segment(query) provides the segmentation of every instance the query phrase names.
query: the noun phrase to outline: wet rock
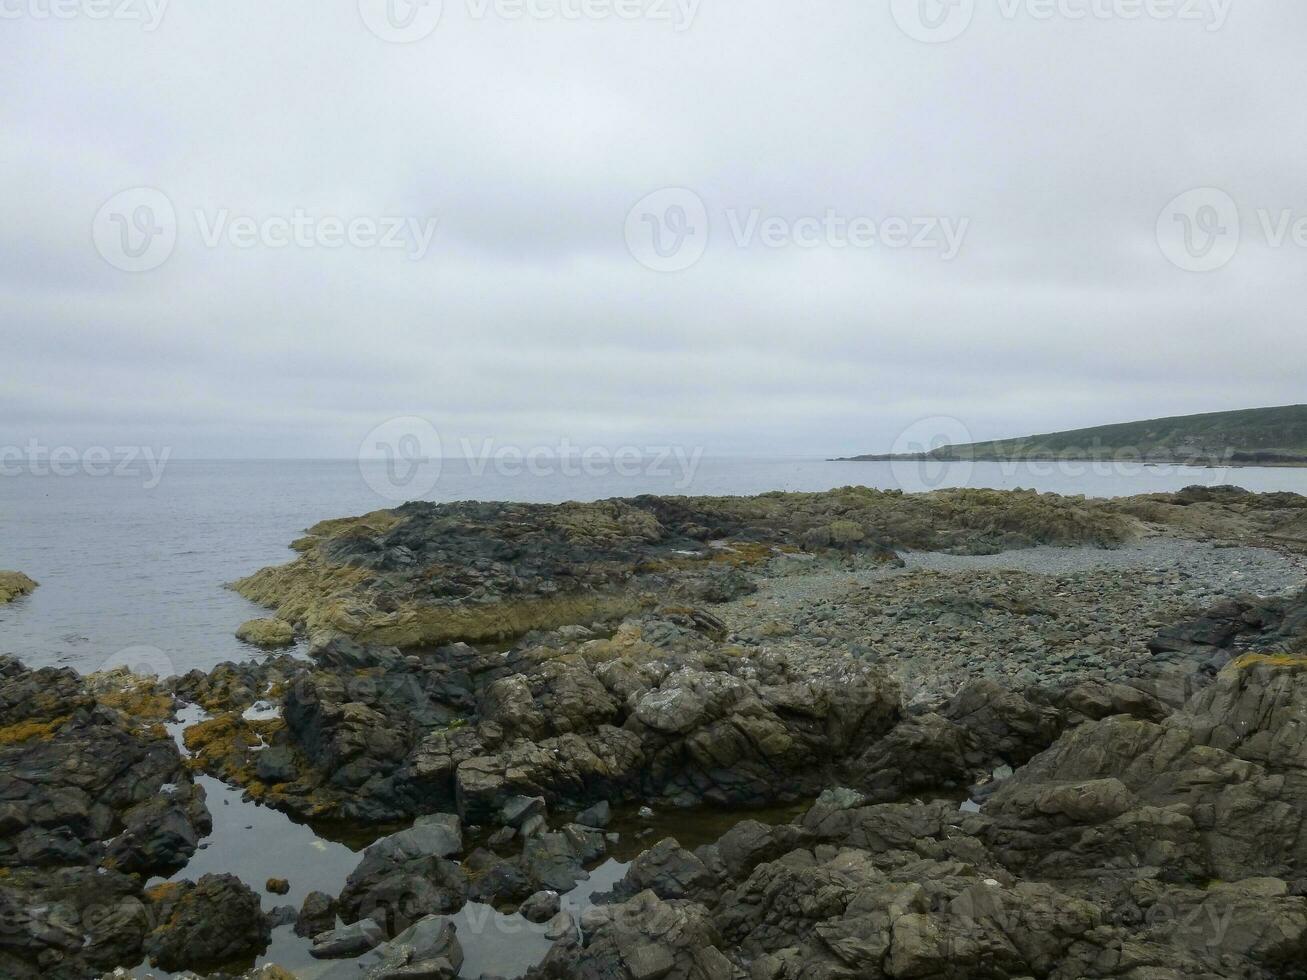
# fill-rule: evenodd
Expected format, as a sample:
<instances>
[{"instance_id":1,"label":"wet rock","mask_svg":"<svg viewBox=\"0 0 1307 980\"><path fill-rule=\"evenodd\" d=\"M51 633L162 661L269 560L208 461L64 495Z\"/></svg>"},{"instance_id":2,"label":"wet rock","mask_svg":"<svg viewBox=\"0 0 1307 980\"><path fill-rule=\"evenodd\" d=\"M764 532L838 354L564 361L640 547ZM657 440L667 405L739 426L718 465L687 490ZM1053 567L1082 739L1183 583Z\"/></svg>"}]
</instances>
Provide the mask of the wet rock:
<instances>
[{"instance_id":1,"label":"wet rock","mask_svg":"<svg viewBox=\"0 0 1307 980\"><path fill-rule=\"evenodd\" d=\"M270 929L262 913L258 896L235 876L208 874L194 883L184 882L175 901L169 904L166 916L145 939L144 950L156 967L171 971L187 969L199 970L262 954L270 941Z\"/></svg>"},{"instance_id":2,"label":"wet rock","mask_svg":"<svg viewBox=\"0 0 1307 980\"><path fill-rule=\"evenodd\" d=\"M368 918L324 932L314 936L310 954L317 959L351 958L359 956L381 944L385 939L385 933L382 927L372 919Z\"/></svg>"},{"instance_id":3,"label":"wet rock","mask_svg":"<svg viewBox=\"0 0 1307 980\"><path fill-rule=\"evenodd\" d=\"M311 937L330 930L336 925L336 901L332 896L320 891L312 891L304 899L295 922L295 935L303 937Z\"/></svg>"},{"instance_id":4,"label":"wet rock","mask_svg":"<svg viewBox=\"0 0 1307 980\"><path fill-rule=\"evenodd\" d=\"M525 900L519 908L517 912L530 922L537 923L543 923L553 918L560 910L560 897L556 891L541 891L533 894Z\"/></svg>"},{"instance_id":5,"label":"wet rock","mask_svg":"<svg viewBox=\"0 0 1307 980\"><path fill-rule=\"evenodd\" d=\"M143 941L153 922L149 902L139 894L139 879L108 870L81 868L12 869L0 878L0 921L6 925L0 947L0 975L17 978L80 978L125 963L135 964L143 958Z\"/></svg>"},{"instance_id":6,"label":"wet rock","mask_svg":"<svg viewBox=\"0 0 1307 980\"><path fill-rule=\"evenodd\" d=\"M106 864L130 872L169 874L183 865L210 826L203 791L194 784L171 738L150 719L142 719L102 703L73 671L46 669L31 672L10 658L0 658L0 784L6 786L0 820L7 829L0 841L0 866L57 866Z\"/></svg>"},{"instance_id":7,"label":"wet rock","mask_svg":"<svg viewBox=\"0 0 1307 980\"><path fill-rule=\"evenodd\" d=\"M734 878L744 878L758 863L778 857L803 845L807 835L799 828L786 825L774 827L751 820L746 820L737 824L717 841L716 850L727 872ZM692 879L681 878L681 885L686 894L696 894L710 885L709 879L696 874ZM674 895L665 895L662 890L651 883L650 887L663 897L678 897Z\"/></svg>"},{"instance_id":8,"label":"wet rock","mask_svg":"<svg viewBox=\"0 0 1307 980\"><path fill-rule=\"evenodd\" d=\"M554 832L541 835L526 841L522 859L524 870L537 888L565 893L575 887L576 882L585 877L581 857L574 849L570 838L562 833Z\"/></svg>"},{"instance_id":9,"label":"wet rock","mask_svg":"<svg viewBox=\"0 0 1307 980\"><path fill-rule=\"evenodd\" d=\"M573 823L565 826L560 831L567 841L572 851L583 864L591 864L603 856L607 850L607 842L603 833L595 828Z\"/></svg>"},{"instance_id":10,"label":"wet rock","mask_svg":"<svg viewBox=\"0 0 1307 980\"><path fill-rule=\"evenodd\" d=\"M586 826L602 829L607 827L611 819L611 809L607 801L601 801L577 814L576 823Z\"/></svg>"},{"instance_id":11,"label":"wet rock","mask_svg":"<svg viewBox=\"0 0 1307 980\"><path fill-rule=\"evenodd\" d=\"M576 921L571 912L561 910L548 921L544 934L546 939L555 942L573 942L579 938L579 933Z\"/></svg>"},{"instance_id":12,"label":"wet rock","mask_svg":"<svg viewBox=\"0 0 1307 980\"><path fill-rule=\"evenodd\" d=\"M183 867L196 848L201 834L206 833L211 825L203 801L203 792L198 786L189 792L176 788L178 784L163 784L175 787L159 799L144 802L133 807L123 815L123 830L106 847L104 862L125 872L143 873Z\"/></svg>"},{"instance_id":13,"label":"wet rock","mask_svg":"<svg viewBox=\"0 0 1307 980\"><path fill-rule=\"evenodd\" d=\"M704 895L715 882L715 877L698 856L680 846L674 838L665 838L635 858L623 879L614 890L619 897L626 897L648 890L663 899L680 899L693 895Z\"/></svg>"},{"instance_id":14,"label":"wet rock","mask_svg":"<svg viewBox=\"0 0 1307 980\"><path fill-rule=\"evenodd\" d=\"M522 901L536 890L532 879L517 861L499 861L479 873L472 882L468 895L469 900L499 907Z\"/></svg>"},{"instance_id":15,"label":"wet rock","mask_svg":"<svg viewBox=\"0 0 1307 980\"><path fill-rule=\"evenodd\" d=\"M297 911L292 905L282 905L275 907L265 914L265 918L270 928L274 930L283 926L294 924L297 920Z\"/></svg>"},{"instance_id":16,"label":"wet rock","mask_svg":"<svg viewBox=\"0 0 1307 980\"><path fill-rule=\"evenodd\" d=\"M348 923L369 917L376 919L392 935L427 915L452 912L460 908L466 898L468 885L465 872L447 857L462 849L460 822L452 815L439 814L420 819L412 828L382 839L367 848L359 864L349 876L339 901L341 913Z\"/></svg>"},{"instance_id":17,"label":"wet rock","mask_svg":"<svg viewBox=\"0 0 1307 980\"><path fill-rule=\"evenodd\" d=\"M366 971L364 980L452 980L459 975L465 956L457 937L454 923L441 916L430 916L415 923L392 940L376 949L382 961Z\"/></svg>"},{"instance_id":18,"label":"wet rock","mask_svg":"<svg viewBox=\"0 0 1307 980\"><path fill-rule=\"evenodd\" d=\"M546 812L545 800L541 797L514 796L507 800L500 811L500 820L505 826L517 829L535 818L543 818Z\"/></svg>"},{"instance_id":19,"label":"wet rock","mask_svg":"<svg viewBox=\"0 0 1307 980\"><path fill-rule=\"evenodd\" d=\"M1307 590L1290 597L1265 598L1246 596L1225 599L1210 607L1201 616L1163 627L1147 644L1155 654L1182 653L1201 661L1212 662L1219 651L1265 651L1295 647L1307 636Z\"/></svg>"}]
</instances>

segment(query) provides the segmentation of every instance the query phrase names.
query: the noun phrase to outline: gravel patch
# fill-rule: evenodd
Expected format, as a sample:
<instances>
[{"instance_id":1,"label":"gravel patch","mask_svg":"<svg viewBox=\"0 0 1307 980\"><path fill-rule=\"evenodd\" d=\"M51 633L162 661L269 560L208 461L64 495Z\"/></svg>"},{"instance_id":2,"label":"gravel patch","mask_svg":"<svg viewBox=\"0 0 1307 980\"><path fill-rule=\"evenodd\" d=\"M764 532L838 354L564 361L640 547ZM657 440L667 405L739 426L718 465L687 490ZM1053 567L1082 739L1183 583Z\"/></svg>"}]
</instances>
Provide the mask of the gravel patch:
<instances>
[{"instance_id":1,"label":"gravel patch","mask_svg":"<svg viewBox=\"0 0 1307 980\"><path fill-rule=\"evenodd\" d=\"M786 559L781 574L761 581L757 593L714 608L741 645L765 647L838 647L887 667L905 686L909 697L930 703L949 696L968 680L982 675L1016 685L1073 683L1087 676L1126 681L1149 672L1153 656L1146 645L1161 628L1207 608L1223 598L1251 594L1265 597L1295 592L1307 585L1307 559L1262 548L1224 547L1182 539L1158 537L1111 549L1043 547L982 556L915 553L904 556L905 568L851 568Z\"/></svg>"}]
</instances>

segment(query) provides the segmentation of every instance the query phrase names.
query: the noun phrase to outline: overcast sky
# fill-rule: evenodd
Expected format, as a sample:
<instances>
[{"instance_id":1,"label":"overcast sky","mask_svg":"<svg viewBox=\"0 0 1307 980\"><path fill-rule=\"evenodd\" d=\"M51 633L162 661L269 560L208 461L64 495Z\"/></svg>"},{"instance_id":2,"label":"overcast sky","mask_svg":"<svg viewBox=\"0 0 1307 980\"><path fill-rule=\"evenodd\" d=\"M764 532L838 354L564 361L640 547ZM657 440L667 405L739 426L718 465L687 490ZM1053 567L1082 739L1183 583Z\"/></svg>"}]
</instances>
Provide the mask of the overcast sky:
<instances>
[{"instance_id":1,"label":"overcast sky","mask_svg":"<svg viewBox=\"0 0 1307 980\"><path fill-rule=\"evenodd\" d=\"M538 0L537 11L586 15L514 18L511 2L444 0L443 9L363 0L190 0L65 0L67 18L48 16L51 0L0 0L0 444L171 446L175 456L353 456L368 430L397 415L428 417L454 455L463 440L522 445L703 445L709 452L811 454L882 450L918 418L952 415L977 439L1155 416L1305 401L1307 244L1281 217L1307 218L1307 5L1287 0L1160 0L1136 19L1141 0L1066 0L1045 19L1041 0L926 3L874 0L624 0ZM1210 186L1237 205L1237 240L1220 196L1198 198L1188 214L1194 266L1175 258L1186 215L1167 212L1180 193ZM334 248L332 221L355 222L355 241ZM937 14L950 41L921 41ZM898 247L899 217L922 247ZM1277 247L1258 211L1286 233ZM301 217L297 242L278 220Z\"/></svg>"}]
</instances>

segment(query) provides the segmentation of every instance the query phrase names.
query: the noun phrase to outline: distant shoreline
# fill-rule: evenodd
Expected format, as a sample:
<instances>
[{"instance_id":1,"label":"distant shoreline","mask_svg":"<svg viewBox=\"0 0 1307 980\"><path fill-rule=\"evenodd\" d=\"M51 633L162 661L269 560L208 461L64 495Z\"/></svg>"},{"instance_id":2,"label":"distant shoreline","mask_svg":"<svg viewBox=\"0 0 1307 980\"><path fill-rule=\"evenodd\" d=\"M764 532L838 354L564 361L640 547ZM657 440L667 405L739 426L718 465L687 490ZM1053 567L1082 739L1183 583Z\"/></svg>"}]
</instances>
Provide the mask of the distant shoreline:
<instances>
[{"instance_id":1,"label":"distant shoreline","mask_svg":"<svg viewBox=\"0 0 1307 980\"><path fill-rule=\"evenodd\" d=\"M1235 453L1225 457L1209 454L1198 456L1140 456L1136 454L1092 455L1059 454L1055 455L1004 455L988 454L965 456L958 454L919 453L915 454L871 454L829 458L829 462L930 462L951 463L974 462L1017 463L1107 463L1141 465L1159 465L1217 469L1227 467L1247 468L1264 467L1293 468L1307 468L1307 458L1277 454Z\"/></svg>"}]
</instances>

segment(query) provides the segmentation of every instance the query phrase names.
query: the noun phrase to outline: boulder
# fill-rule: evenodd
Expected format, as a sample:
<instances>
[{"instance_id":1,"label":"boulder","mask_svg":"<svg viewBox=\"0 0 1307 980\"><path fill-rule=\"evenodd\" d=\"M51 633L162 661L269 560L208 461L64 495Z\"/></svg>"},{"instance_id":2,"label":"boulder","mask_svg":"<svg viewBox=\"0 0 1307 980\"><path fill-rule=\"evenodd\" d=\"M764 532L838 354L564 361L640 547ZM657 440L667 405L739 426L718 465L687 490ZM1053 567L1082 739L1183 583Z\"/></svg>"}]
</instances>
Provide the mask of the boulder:
<instances>
[{"instance_id":1,"label":"boulder","mask_svg":"<svg viewBox=\"0 0 1307 980\"><path fill-rule=\"evenodd\" d=\"M312 891L304 899L295 922L294 934L303 937L311 937L331 930L336 922L336 900L322 891Z\"/></svg>"},{"instance_id":2,"label":"boulder","mask_svg":"<svg viewBox=\"0 0 1307 980\"><path fill-rule=\"evenodd\" d=\"M420 920L377 949L381 962L368 968L364 976L365 980L452 980L459 975L464 959L464 953L458 940L454 923L442 916L430 916Z\"/></svg>"},{"instance_id":3,"label":"boulder","mask_svg":"<svg viewBox=\"0 0 1307 980\"><path fill-rule=\"evenodd\" d=\"M611 809L608 801L601 801L577 814L576 823L586 826L602 829L607 827L611 819Z\"/></svg>"},{"instance_id":4,"label":"boulder","mask_svg":"<svg viewBox=\"0 0 1307 980\"><path fill-rule=\"evenodd\" d=\"M555 891L544 890L534 893L525 900L518 909L518 913L528 921L535 923L544 923L554 917L560 910L560 895Z\"/></svg>"},{"instance_id":5,"label":"boulder","mask_svg":"<svg viewBox=\"0 0 1307 980\"><path fill-rule=\"evenodd\" d=\"M156 967L173 972L189 969L202 972L207 968L260 955L265 951L270 940L271 931L262 913L258 895L234 876L207 874L194 883L184 882L176 899L168 905L166 914L145 939L144 950Z\"/></svg>"},{"instance_id":6,"label":"boulder","mask_svg":"<svg viewBox=\"0 0 1307 980\"><path fill-rule=\"evenodd\" d=\"M665 838L635 858L622 880L613 891L620 897L630 896L647 890L663 899L681 899L694 895L703 896L715 882L715 877L698 856L680 846L674 838Z\"/></svg>"},{"instance_id":7,"label":"boulder","mask_svg":"<svg viewBox=\"0 0 1307 980\"><path fill-rule=\"evenodd\" d=\"M391 936L425 916L456 911L466 899L468 886L465 871L447 858L462 849L461 828L457 816L437 814L421 818L409 829L379 840L367 848L359 864L349 876L339 901L341 914L348 923L374 917Z\"/></svg>"},{"instance_id":8,"label":"boulder","mask_svg":"<svg viewBox=\"0 0 1307 980\"><path fill-rule=\"evenodd\" d=\"M319 959L350 958L357 957L381 944L385 939L385 932L379 924L370 918L366 918L359 921L332 929L314 936L310 950L312 956Z\"/></svg>"},{"instance_id":9,"label":"boulder","mask_svg":"<svg viewBox=\"0 0 1307 980\"><path fill-rule=\"evenodd\" d=\"M240 641L262 648L273 648L291 646L294 642L294 630L291 624L279 619L271 618L264 618L246 621L237 628L235 635Z\"/></svg>"},{"instance_id":10,"label":"boulder","mask_svg":"<svg viewBox=\"0 0 1307 980\"><path fill-rule=\"evenodd\" d=\"M574 848L571 839L563 833L552 832L537 836L527 841L523 853L522 862L524 870L536 888L564 893L570 891L581 880L587 876L582 867L581 857Z\"/></svg>"}]
</instances>

